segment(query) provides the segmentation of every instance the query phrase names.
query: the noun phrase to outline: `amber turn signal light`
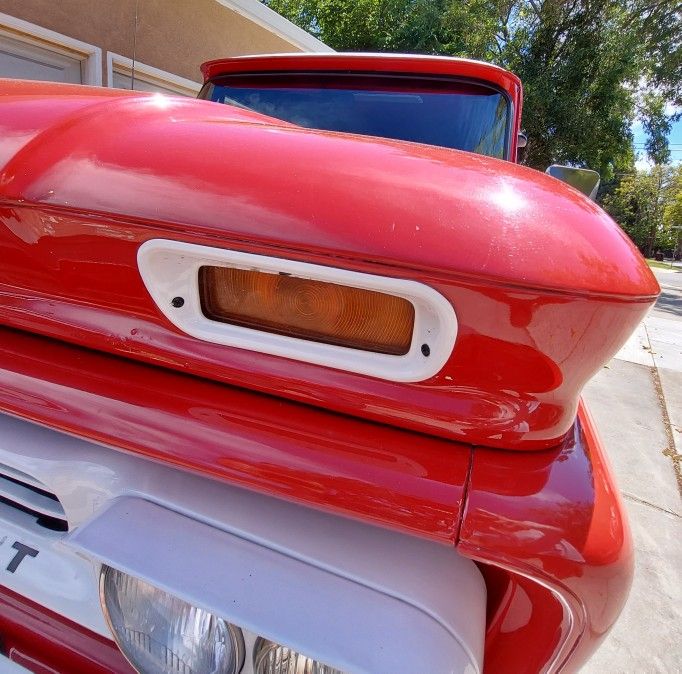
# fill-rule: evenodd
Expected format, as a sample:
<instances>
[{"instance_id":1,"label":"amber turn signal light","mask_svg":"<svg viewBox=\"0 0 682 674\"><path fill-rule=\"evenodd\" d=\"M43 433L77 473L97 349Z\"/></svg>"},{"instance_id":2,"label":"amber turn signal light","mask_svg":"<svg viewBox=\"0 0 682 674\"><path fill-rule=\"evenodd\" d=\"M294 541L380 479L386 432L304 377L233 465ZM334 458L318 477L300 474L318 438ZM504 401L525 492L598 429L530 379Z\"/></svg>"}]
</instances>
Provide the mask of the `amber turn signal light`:
<instances>
[{"instance_id":1,"label":"amber turn signal light","mask_svg":"<svg viewBox=\"0 0 682 674\"><path fill-rule=\"evenodd\" d=\"M404 298L375 291L289 275L226 267L202 266L199 271L199 283L202 311L209 319L253 329L312 341L391 355L403 355L409 352L414 327L415 313L412 303Z\"/></svg>"}]
</instances>

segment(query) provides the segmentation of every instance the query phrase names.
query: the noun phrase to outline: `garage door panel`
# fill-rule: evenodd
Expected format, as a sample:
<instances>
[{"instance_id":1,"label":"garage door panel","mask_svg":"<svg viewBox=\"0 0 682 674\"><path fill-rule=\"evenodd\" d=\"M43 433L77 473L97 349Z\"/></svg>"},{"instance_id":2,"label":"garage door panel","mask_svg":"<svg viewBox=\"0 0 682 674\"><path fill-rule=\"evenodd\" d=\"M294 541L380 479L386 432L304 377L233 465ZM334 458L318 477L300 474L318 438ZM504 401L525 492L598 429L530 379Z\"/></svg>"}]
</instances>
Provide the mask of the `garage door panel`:
<instances>
[{"instance_id":1,"label":"garage door panel","mask_svg":"<svg viewBox=\"0 0 682 674\"><path fill-rule=\"evenodd\" d=\"M144 77L144 74L136 74L134 84L134 88L131 75L118 72L114 70L112 77L112 87L117 88L140 91L160 93L174 95L186 95L169 86L168 87L150 81Z\"/></svg>"},{"instance_id":2,"label":"garage door panel","mask_svg":"<svg viewBox=\"0 0 682 674\"><path fill-rule=\"evenodd\" d=\"M72 83L83 83L83 62L79 58L67 56L36 45L25 43L15 39L0 35L0 77Z\"/></svg>"}]
</instances>

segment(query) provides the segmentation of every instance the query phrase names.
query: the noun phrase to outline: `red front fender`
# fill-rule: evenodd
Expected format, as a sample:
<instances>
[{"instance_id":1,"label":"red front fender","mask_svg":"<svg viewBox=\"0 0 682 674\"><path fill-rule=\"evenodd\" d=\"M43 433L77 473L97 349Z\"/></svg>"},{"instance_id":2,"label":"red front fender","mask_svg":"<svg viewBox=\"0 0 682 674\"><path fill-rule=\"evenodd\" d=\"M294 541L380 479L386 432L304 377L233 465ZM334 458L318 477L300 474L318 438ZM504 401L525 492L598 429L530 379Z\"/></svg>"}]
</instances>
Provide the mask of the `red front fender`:
<instances>
[{"instance_id":1,"label":"red front fender","mask_svg":"<svg viewBox=\"0 0 682 674\"><path fill-rule=\"evenodd\" d=\"M489 589L489 611L486 641L485 674L577 670L602 641L623 608L633 577L633 549L628 523L611 471L587 409L581 404L573 433L557 448L540 453L522 454L485 449L475 449L467 502L458 545L459 552L481 563Z\"/></svg>"}]
</instances>

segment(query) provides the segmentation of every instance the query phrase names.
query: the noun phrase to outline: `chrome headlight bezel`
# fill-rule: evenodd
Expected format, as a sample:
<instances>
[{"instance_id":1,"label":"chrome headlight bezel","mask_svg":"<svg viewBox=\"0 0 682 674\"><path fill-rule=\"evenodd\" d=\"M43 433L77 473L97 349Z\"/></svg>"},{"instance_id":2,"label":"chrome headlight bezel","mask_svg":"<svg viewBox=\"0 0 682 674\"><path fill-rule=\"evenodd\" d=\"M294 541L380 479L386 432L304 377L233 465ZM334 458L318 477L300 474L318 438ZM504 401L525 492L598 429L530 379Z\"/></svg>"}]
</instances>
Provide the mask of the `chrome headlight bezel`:
<instances>
[{"instance_id":1,"label":"chrome headlight bezel","mask_svg":"<svg viewBox=\"0 0 682 674\"><path fill-rule=\"evenodd\" d=\"M135 660L134 654L130 652L129 643L124 640L119 630L114 623L109 602L110 597L106 585L107 581L112 573L120 574L157 592L161 596L165 596L188 607L200 610L221 623L230 639L230 645L233 655L229 668L224 670L224 674L238 674L243 671L246 652L243 634L240 628L222 617L212 612L185 601L173 594L157 587L144 579L108 565L102 563L99 574L99 590L100 602L105 621L121 653L137 673L142 671L142 665Z\"/></svg>"},{"instance_id":2,"label":"chrome headlight bezel","mask_svg":"<svg viewBox=\"0 0 682 674\"><path fill-rule=\"evenodd\" d=\"M253 670L254 674L270 674L271 670L265 670L264 668L267 664L264 660L272 650L282 649L289 652L288 658L296 658L296 664L293 670L294 672L304 674L345 674L341 670L305 655L287 646L262 637L258 637L253 648ZM275 671L282 674L287 674L291 669L290 665L286 664L283 669Z\"/></svg>"}]
</instances>

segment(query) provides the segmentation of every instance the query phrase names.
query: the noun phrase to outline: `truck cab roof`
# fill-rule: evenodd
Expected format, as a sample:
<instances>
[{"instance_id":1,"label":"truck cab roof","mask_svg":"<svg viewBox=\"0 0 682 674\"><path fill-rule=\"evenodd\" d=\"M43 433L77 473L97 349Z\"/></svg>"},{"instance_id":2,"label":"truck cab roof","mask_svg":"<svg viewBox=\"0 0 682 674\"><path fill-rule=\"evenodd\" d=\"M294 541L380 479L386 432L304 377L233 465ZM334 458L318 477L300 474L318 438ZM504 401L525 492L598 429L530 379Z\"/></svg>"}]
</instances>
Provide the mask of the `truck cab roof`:
<instances>
[{"instance_id":1,"label":"truck cab roof","mask_svg":"<svg viewBox=\"0 0 682 674\"><path fill-rule=\"evenodd\" d=\"M338 53L301 53L240 56L214 60L202 64L201 69L205 82L220 76L233 74L292 71L327 71L352 72L392 73L460 77L474 79L496 85L507 93L515 103L520 104L522 88L520 79L512 73L496 65L471 59L439 56L386 53Z\"/></svg>"}]
</instances>

